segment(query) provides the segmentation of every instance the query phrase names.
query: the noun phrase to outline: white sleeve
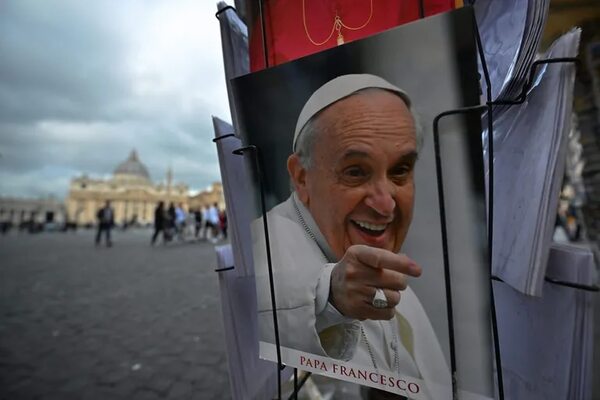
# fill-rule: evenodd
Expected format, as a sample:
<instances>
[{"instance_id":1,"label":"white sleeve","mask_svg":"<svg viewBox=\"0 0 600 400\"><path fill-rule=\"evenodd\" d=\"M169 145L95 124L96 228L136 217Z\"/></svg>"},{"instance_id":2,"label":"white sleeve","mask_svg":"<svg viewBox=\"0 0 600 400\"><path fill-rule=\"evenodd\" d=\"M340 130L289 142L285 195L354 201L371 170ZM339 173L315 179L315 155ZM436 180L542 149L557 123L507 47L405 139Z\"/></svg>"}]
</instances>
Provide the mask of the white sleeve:
<instances>
[{"instance_id":1,"label":"white sleeve","mask_svg":"<svg viewBox=\"0 0 600 400\"><path fill-rule=\"evenodd\" d=\"M325 330L330 328L335 331L334 335L329 334L330 340L321 340L321 344L326 353L331 357L344 360L348 360L353 357L359 338L360 328L360 324L358 320L346 317L337 310L329 301L330 283L331 275L333 268L336 264L330 263L325 265L318 281L316 289L315 308L316 320L315 329L320 334Z\"/></svg>"},{"instance_id":2,"label":"white sleeve","mask_svg":"<svg viewBox=\"0 0 600 400\"><path fill-rule=\"evenodd\" d=\"M316 317L316 329L318 333L334 325L345 323L350 323L354 321L354 319L348 318L342 314L328 301L329 297L331 274L336 263L329 263L325 265L319 278L316 289L315 309Z\"/></svg>"}]
</instances>

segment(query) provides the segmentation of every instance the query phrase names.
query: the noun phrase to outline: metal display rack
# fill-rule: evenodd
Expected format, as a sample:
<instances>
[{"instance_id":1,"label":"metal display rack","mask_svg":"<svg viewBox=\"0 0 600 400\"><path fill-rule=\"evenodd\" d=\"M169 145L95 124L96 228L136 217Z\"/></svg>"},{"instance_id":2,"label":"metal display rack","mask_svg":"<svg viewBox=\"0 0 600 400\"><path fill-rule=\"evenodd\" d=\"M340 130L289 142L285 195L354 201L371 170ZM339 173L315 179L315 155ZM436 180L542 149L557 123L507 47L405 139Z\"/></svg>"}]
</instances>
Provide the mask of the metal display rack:
<instances>
[{"instance_id":1,"label":"metal display rack","mask_svg":"<svg viewBox=\"0 0 600 400\"><path fill-rule=\"evenodd\" d=\"M477 23L473 14L473 25L477 48L483 71L486 87L486 103L481 105L454 109L440 113L433 120L434 147L441 223L448 324L449 334L453 400L458 400L458 385L456 377L456 357L450 276L442 171L439 143L440 132L439 124L442 119L449 116L487 113L488 133L487 143L489 151L488 164L489 173L488 188L488 250L490 274L490 305L498 394L499 400L504 400L503 377L492 280L503 281L499 278L491 275L493 236L493 193L494 185L493 146L493 106L511 106L521 104L527 99L527 95L533 84L537 68L542 65L561 63L578 63L577 58L555 58L538 60L531 64L529 76L520 93L515 99L492 99L491 84ZM282 362L277 313L277 303L275 294L266 206L262 156L259 148L253 144L234 150L233 154L251 156L260 188L260 202L265 238L271 302L273 316L278 375L277 384L277 400L281 400L282 391L281 372L287 367ZM546 276L545 281L553 284L586 291L598 292L600 287L558 280ZM265 67L269 67L263 7L263 0L258 0ZM309 371L299 382L297 368L293 368L294 390L288 399L297 399L298 393L311 374ZM216 17L227 10L237 11L230 5L216 12ZM423 0L419 0L420 18L424 18ZM232 133L213 139L213 142L234 136ZM215 270L220 272L234 269L234 266Z\"/></svg>"}]
</instances>

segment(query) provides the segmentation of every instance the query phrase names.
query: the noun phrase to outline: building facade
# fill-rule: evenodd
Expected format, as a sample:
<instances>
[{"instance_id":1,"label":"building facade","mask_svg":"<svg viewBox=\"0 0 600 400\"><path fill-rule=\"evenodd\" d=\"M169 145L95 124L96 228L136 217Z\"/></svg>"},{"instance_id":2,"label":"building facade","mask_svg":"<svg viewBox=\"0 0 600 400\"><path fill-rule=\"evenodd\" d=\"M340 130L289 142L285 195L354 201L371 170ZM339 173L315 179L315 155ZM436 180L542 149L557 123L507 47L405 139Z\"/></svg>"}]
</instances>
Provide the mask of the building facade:
<instances>
[{"instance_id":1,"label":"building facade","mask_svg":"<svg viewBox=\"0 0 600 400\"><path fill-rule=\"evenodd\" d=\"M189 197L189 206L190 210L200 210L207 207L211 206L216 203L221 211L225 209L225 202L223 192L223 187L221 182L214 182L208 189L197 194Z\"/></svg>"},{"instance_id":2,"label":"building facade","mask_svg":"<svg viewBox=\"0 0 600 400\"><path fill-rule=\"evenodd\" d=\"M63 202L53 197L36 199L12 197L0 197L0 222L4 223L8 223L12 226L19 226L25 223L46 224L53 224L60 225L64 224L66 217L65 208Z\"/></svg>"},{"instance_id":3,"label":"building facade","mask_svg":"<svg viewBox=\"0 0 600 400\"><path fill-rule=\"evenodd\" d=\"M116 224L135 223L144 225L154 223L154 210L159 201L164 201L167 207L169 203L180 204L186 211L189 207L188 186L184 184L173 184L172 170L167 171L166 183L154 184L151 180L146 166L141 162L136 151L132 150L128 158L116 167L112 177L108 179L93 179L85 175L72 179L66 203L66 208L68 221L81 225L95 224L97 211L104 206L106 201L110 201L113 209Z\"/></svg>"}]
</instances>

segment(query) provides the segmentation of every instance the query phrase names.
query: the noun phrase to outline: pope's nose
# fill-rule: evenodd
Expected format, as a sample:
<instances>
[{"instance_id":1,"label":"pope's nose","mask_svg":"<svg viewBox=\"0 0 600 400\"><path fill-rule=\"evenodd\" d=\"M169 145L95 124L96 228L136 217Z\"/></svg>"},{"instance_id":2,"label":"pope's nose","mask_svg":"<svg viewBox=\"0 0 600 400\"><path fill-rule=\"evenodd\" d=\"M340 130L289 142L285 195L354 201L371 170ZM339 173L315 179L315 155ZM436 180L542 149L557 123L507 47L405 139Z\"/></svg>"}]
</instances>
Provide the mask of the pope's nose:
<instances>
[{"instance_id":1,"label":"pope's nose","mask_svg":"<svg viewBox=\"0 0 600 400\"><path fill-rule=\"evenodd\" d=\"M383 217L392 218L394 214L396 203L393 196L393 189L389 183L378 183L375 184L365 200L365 204Z\"/></svg>"}]
</instances>

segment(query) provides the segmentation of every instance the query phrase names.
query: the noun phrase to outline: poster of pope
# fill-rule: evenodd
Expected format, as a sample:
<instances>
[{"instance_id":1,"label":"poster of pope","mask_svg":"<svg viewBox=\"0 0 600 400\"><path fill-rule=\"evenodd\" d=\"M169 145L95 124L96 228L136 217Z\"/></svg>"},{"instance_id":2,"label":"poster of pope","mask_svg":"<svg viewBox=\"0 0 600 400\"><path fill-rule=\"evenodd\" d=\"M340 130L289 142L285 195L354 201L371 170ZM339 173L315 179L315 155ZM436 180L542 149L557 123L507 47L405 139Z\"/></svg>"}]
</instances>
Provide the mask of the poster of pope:
<instances>
[{"instance_id":1,"label":"poster of pope","mask_svg":"<svg viewBox=\"0 0 600 400\"><path fill-rule=\"evenodd\" d=\"M258 304L258 317L261 357L276 361L279 341L282 363L411 399L451 399L453 372L463 398L480 399L493 398L489 312L488 272L485 243L485 216L479 119L457 118L448 120L437 156L444 176L438 176L432 128L433 117L446 110L479 103L475 44L469 26L469 10L460 10L396 28L365 39L233 80L240 133L246 145L257 146L262 170L253 169L256 204L251 231ZM440 211L440 189L444 191L445 216ZM264 215L259 203L262 190L266 207ZM411 39L420 36L419 45ZM448 284L456 289L450 294Z\"/></svg>"}]
</instances>

